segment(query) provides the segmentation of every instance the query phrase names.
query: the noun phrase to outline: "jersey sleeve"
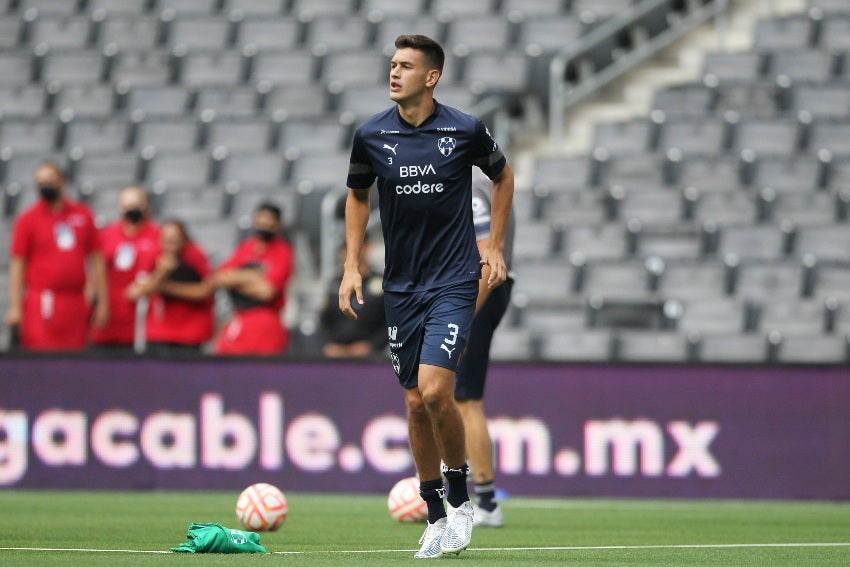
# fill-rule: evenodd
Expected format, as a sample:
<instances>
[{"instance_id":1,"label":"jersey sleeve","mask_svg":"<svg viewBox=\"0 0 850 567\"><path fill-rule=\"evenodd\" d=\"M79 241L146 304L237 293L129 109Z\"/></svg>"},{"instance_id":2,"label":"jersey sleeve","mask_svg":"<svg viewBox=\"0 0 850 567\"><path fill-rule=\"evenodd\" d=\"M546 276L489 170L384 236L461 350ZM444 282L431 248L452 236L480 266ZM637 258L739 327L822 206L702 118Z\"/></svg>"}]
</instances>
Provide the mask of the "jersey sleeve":
<instances>
[{"instance_id":1,"label":"jersey sleeve","mask_svg":"<svg viewBox=\"0 0 850 567\"><path fill-rule=\"evenodd\" d=\"M273 286L276 292L282 292L292 273L292 269L293 259L291 247L285 243L278 247L274 256L270 261L266 263L265 279Z\"/></svg>"},{"instance_id":2,"label":"jersey sleeve","mask_svg":"<svg viewBox=\"0 0 850 567\"><path fill-rule=\"evenodd\" d=\"M348 187L354 189L369 189L375 180L376 175L369 159L365 141L362 136L360 128L355 132L351 154L347 182Z\"/></svg>"},{"instance_id":3,"label":"jersey sleeve","mask_svg":"<svg viewBox=\"0 0 850 567\"><path fill-rule=\"evenodd\" d=\"M475 119L475 126L472 138L472 164L478 167L492 180L500 174L506 163L506 159L498 145L485 125L479 119Z\"/></svg>"},{"instance_id":4,"label":"jersey sleeve","mask_svg":"<svg viewBox=\"0 0 850 567\"><path fill-rule=\"evenodd\" d=\"M30 251L32 242L31 235L31 222L29 216L20 216L14 225L11 237L10 253L12 257L27 258Z\"/></svg>"}]
</instances>

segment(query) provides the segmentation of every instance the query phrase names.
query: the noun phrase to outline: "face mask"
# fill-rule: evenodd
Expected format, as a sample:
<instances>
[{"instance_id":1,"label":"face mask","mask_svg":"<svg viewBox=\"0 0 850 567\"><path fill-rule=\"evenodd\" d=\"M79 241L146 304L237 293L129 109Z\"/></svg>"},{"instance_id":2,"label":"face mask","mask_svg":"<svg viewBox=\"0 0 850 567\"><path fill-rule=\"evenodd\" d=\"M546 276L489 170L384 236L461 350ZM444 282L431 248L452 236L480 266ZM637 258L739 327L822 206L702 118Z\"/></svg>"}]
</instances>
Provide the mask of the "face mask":
<instances>
[{"instance_id":1,"label":"face mask","mask_svg":"<svg viewBox=\"0 0 850 567\"><path fill-rule=\"evenodd\" d=\"M59 188L55 186L50 186L47 185L43 186L39 186L39 192L42 199L49 203L55 202L59 197Z\"/></svg>"},{"instance_id":2,"label":"face mask","mask_svg":"<svg viewBox=\"0 0 850 567\"><path fill-rule=\"evenodd\" d=\"M129 209L123 213L123 217L129 222L135 224L139 223L143 218L143 213L141 209L133 208L134 209Z\"/></svg>"},{"instance_id":3,"label":"face mask","mask_svg":"<svg viewBox=\"0 0 850 567\"><path fill-rule=\"evenodd\" d=\"M255 234L258 238L264 242L270 242L274 238L276 233L273 231L261 229L255 229Z\"/></svg>"}]
</instances>

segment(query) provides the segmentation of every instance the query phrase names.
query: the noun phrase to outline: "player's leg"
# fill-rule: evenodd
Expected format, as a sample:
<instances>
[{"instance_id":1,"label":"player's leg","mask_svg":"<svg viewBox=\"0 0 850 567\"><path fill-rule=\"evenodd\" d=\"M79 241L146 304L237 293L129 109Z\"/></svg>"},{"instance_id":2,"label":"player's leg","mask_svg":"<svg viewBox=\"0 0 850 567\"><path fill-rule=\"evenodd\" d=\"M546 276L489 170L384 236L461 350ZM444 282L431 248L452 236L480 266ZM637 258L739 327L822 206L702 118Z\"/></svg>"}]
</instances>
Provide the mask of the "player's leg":
<instances>
[{"instance_id":1,"label":"player's leg","mask_svg":"<svg viewBox=\"0 0 850 567\"><path fill-rule=\"evenodd\" d=\"M505 524L503 514L495 499L496 489L492 456L492 448L483 401L492 337L507 308L510 299L511 285L510 280L492 292L473 321L468 346L458 369L456 380L455 396L464 421L466 436L467 454L471 468L477 503L475 513L475 524L490 527L500 527Z\"/></svg>"},{"instance_id":2,"label":"player's leg","mask_svg":"<svg viewBox=\"0 0 850 567\"><path fill-rule=\"evenodd\" d=\"M454 376L460 358L465 348L474 313L474 308L478 285L475 280L445 287L432 292L425 321L418 380L423 402L430 416L435 438L444 466L443 472L448 484L448 495L447 526L440 545L443 553L459 553L469 545L472 532L474 511L469 499L466 484L468 469L466 461L465 436L462 417L454 400Z\"/></svg>"},{"instance_id":3,"label":"player's leg","mask_svg":"<svg viewBox=\"0 0 850 567\"><path fill-rule=\"evenodd\" d=\"M419 358L423 339L423 323L425 310L417 294L385 292L384 300L389 339L390 355L394 370L404 390L408 419L409 443L420 483L420 495L427 504L429 516L426 529L419 541L420 547L414 558L436 558L442 555L440 542L447 525L447 515L444 502L445 490L440 468L440 454L429 415L418 387Z\"/></svg>"}]
</instances>

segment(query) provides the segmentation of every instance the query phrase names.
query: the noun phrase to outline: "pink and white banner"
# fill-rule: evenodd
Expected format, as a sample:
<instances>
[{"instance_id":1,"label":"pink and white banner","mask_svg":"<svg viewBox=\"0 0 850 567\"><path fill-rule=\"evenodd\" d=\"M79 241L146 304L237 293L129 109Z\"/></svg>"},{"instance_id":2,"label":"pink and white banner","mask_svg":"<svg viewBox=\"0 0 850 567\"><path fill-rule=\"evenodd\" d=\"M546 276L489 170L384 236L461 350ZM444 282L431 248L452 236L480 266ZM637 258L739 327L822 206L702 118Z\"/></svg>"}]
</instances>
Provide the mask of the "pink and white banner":
<instances>
[{"instance_id":1,"label":"pink and white banner","mask_svg":"<svg viewBox=\"0 0 850 567\"><path fill-rule=\"evenodd\" d=\"M388 364L305 363L200 359L189 361L114 360L0 357L0 486L36 488L89 488L236 489L255 481L270 481L289 491L385 492L397 479L413 474L401 388ZM753 367L495 365L491 370L486 397L499 486L510 494L568 496L783 498L850 499L850 371L845 367Z\"/></svg>"}]
</instances>

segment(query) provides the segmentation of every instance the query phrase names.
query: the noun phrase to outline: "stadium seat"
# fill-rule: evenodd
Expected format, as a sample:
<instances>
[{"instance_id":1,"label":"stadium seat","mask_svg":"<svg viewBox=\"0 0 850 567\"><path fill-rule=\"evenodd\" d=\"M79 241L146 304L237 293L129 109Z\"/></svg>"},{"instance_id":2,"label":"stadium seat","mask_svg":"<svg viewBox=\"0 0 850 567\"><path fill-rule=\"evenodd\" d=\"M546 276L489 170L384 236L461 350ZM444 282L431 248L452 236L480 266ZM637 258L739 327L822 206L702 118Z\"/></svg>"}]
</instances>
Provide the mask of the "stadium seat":
<instances>
[{"instance_id":1,"label":"stadium seat","mask_svg":"<svg viewBox=\"0 0 850 567\"><path fill-rule=\"evenodd\" d=\"M292 0L290 11L301 19L310 19L318 16L333 15L344 16L355 13L353 0Z\"/></svg>"},{"instance_id":2,"label":"stadium seat","mask_svg":"<svg viewBox=\"0 0 850 567\"><path fill-rule=\"evenodd\" d=\"M780 114L777 101L777 86L771 83L752 83L744 82L743 84L735 83L729 83L721 84L717 90L717 99L714 105L714 115L723 116L726 112L731 111L738 113L738 115L753 118L773 118Z\"/></svg>"},{"instance_id":3,"label":"stadium seat","mask_svg":"<svg viewBox=\"0 0 850 567\"><path fill-rule=\"evenodd\" d=\"M502 13L509 17L513 15L518 18L526 19L532 17L548 18L561 15L565 13L564 7L570 4L559 0L502 0L500 3Z\"/></svg>"},{"instance_id":4,"label":"stadium seat","mask_svg":"<svg viewBox=\"0 0 850 567\"><path fill-rule=\"evenodd\" d=\"M301 25L294 17L251 17L241 22L236 37L236 44L240 49L250 45L260 50L288 50L297 48L300 43Z\"/></svg>"},{"instance_id":5,"label":"stadium seat","mask_svg":"<svg viewBox=\"0 0 850 567\"><path fill-rule=\"evenodd\" d=\"M734 254L743 260L768 260L777 259L782 256L782 250L783 236L778 226L769 225L753 226L728 226L723 228L721 232L719 252L721 256L728 254Z\"/></svg>"},{"instance_id":6,"label":"stadium seat","mask_svg":"<svg viewBox=\"0 0 850 567\"><path fill-rule=\"evenodd\" d=\"M553 332L566 331L580 331L586 327L587 316L583 305L549 306L532 306L523 310L521 318L521 325L539 335Z\"/></svg>"},{"instance_id":7,"label":"stadium seat","mask_svg":"<svg viewBox=\"0 0 850 567\"><path fill-rule=\"evenodd\" d=\"M295 119L308 118L319 118L325 116L329 109L330 103L328 91L321 85L316 84L310 85L299 85L282 85L272 88L265 101L264 110L265 114L270 116L283 111L287 117ZM354 110L343 105L339 110ZM364 89L355 89L356 93Z\"/></svg>"},{"instance_id":8,"label":"stadium seat","mask_svg":"<svg viewBox=\"0 0 850 567\"><path fill-rule=\"evenodd\" d=\"M617 359L626 362L687 362L689 357L689 347L686 335L678 332L662 331L649 332L645 331L621 331L616 335Z\"/></svg>"},{"instance_id":9,"label":"stadium seat","mask_svg":"<svg viewBox=\"0 0 850 567\"><path fill-rule=\"evenodd\" d=\"M257 90L251 87L226 87L222 88L206 88L196 91L194 105L196 116L212 110L217 118L237 117L246 118L255 116L258 110L257 101L258 97Z\"/></svg>"},{"instance_id":10,"label":"stadium seat","mask_svg":"<svg viewBox=\"0 0 850 567\"><path fill-rule=\"evenodd\" d=\"M767 342L763 336L754 334L740 334L736 335L702 335L699 351L699 360L708 363L761 363L767 360Z\"/></svg>"},{"instance_id":11,"label":"stadium seat","mask_svg":"<svg viewBox=\"0 0 850 567\"><path fill-rule=\"evenodd\" d=\"M591 330L586 329L576 332L565 331L543 335L540 340L540 356L542 360L553 362L602 362L610 359L612 342L612 332L607 329L599 329Z\"/></svg>"},{"instance_id":12,"label":"stadium seat","mask_svg":"<svg viewBox=\"0 0 850 567\"><path fill-rule=\"evenodd\" d=\"M186 151L181 152L163 151L156 154L152 161L148 174L145 180L151 186L159 182L164 182L169 185L198 187L206 185L209 181L209 171L210 157L207 151L194 152Z\"/></svg>"},{"instance_id":13,"label":"stadium seat","mask_svg":"<svg viewBox=\"0 0 850 567\"><path fill-rule=\"evenodd\" d=\"M149 13L151 5L150 0L88 0L86 4L90 13L94 13L98 11L103 11L106 15L107 21L112 19L115 16L126 16L141 15Z\"/></svg>"},{"instance_id":14,"label":"stadium seat","mask_svg":"<svg viewBox=\"0 0 850 567\"><path fill-rule=\"evenodd\" d=\"M145 120L138 124L138 129L135 138L134 146L138 151L148 146L152 146L161 152L174 151L189 151L197 147L198 137L198 122L193 118L177 118Z\"/></svg>"},{"instance_id":15,"label":"stadium seat","mask_svg":"<svg viewBox=\"0 0 850 567\"><path fill-rule=\"evenodd\" d=\"M777 155L789 156L793 154L797 148L799 137L799 126L796 120L743 120L737 127L735 139L732 149L738 151L745 149L752 149L758 156L769 155Z\"/></svg>"},{"instance_id":16,"label":"stadium seat","mask_svg":"<svg viewBox=\"0 0 850 567\"><path fill-rule=\"evenodd\" d=\"M183 62L180 80L181 84L191 87L234 86L243 82L243 60L241 54L225 51L219 52L201 52L189 53Z\"/></svg>"},{"instance_id":17,"label":"stadium seat","mask_svg":"<svg viewBox=\"0 0 850 567\"><path fill-rule=\"evenodd\" d=\"M794 82L828 82L833 75L836 63L834 55L830 53L818 50L792 50L790 51L776 51L771 53L769 69L766 74L771 77L782 75L789 77Z\"/></svg>"},{"instance_id":18,"label":"stadium seat","mask_svg":"<svg viewBox=\"0 0 850 567\"><path fill-rule=\"evenodd\" d=\"M512 329L502 325L495 332L491 345L491 360L496 361L526 361L534 358L534 351L532 334L529 329L525 328Z\"/></svg>"},{"instance_id":19,"label":"stadium seat","mask_svg":"<svg viewBox=\"0 0 850 567\"><path fill-rule=\"evenodd\" d=\"M41 85L27 85L25 86L0 86L0 117L5 119L12 118L36 118L42 115L45 109L47 98L45 90Z\"/></svg>"},{"instance_id":20,"label":"stadium seat","mask_svg":"<svg viewBox=\"0 0 850 567\"><path fill-rule=\"evenodd\" d=\"M21 33L24 28L22 20L14 16L6 16L0 15L0 49L8 50L18 47L21 37Z\"/></svg>"},{"instance_id":21,"label":"stadium seat","mask_svg":"<svg viewBox=\"0 0 850 567\"><path fill-rule=\"evenodd\" d=\"M466 57L462 79L474 93L518 93L526 89L531 77L532 58L523 53L504 51L496 52L473 52Z\"/></svg>"},{"instance_id":22,"label":"stadium seat","mask_svg":"<svg viewBox=\"0 0 850 567\"><path fill-rule=\"evenodd\" d=\"M261 52L256 56L253 66L253 71L249 79L253 82L267 81L275 85L290 85L294 84L303 85L311 84L317 77L317 68L316 61L310 51L300 50L288 51Z\"/></svg>"},{"instance_id":23,"label":"stadium seat","mask_svg":"<svg viewBox=\"0 0 850 567\"><path fill-rule=\"evenodd\" d=\"M502 49L510 49L513 44L512 24L507 19L500 15L489 14L470 18L459 18L450 22L447 30L446 43L456 49L460 46L472 51Z\"/></svg>"},{"instance_id":24,"label":"stadium seat","mask_svg":"<svg viewBox=\"0 0 850 567\"><path fill-rule=\"evenodd\" d=\"M756 52L710 52L705 55L703 70L703 75L711 75L721 82L734 82L753 83L761 76L764 64L761 54Z\"/></svg>"},{"instance_id":25,"label":"stadium seat","mask_svg":"<svg viewBox=\"0 0 850 567\"><path fill-rule=\"evenodd\" d=\"M673 86L659 89L654 93L652 105L652 109L662 111L666 115L672 117L684 116L691 117L697 117L706 115L712 112L716 104L718 96L717 89L710 89L703 84L694 83Z\"/></svg>"},{"instance_id":26,"label":"stadium seat","mask_svg":"<svg viewBox=\"0 0 850 567\"><path fill-rule=\"evenodd\" d=\"M85 156L80 164L76 179L76 183L81 186L88 185L98 190L109 187L120 187L129 183L141 181L138 176L139 156L133 152L120 152L117 148L115 152L105 153L96 152Z\"/></svg>"},{"instance_id":27,"label":"stadium seat","mask_svg":"<svg viewBox=\"0 0 850 567\"><path fill-rule=\"evenodd\" d=\"M812 85L802 84L794 87L792 110L799 112L804 110L812 115L816 120L821 118L847 120L850 116L850 93L845 86L837 85Z\"/></svg>"},{"instance_id":28,"label":"stadium seat","mask_svg":"<svg viewBox=\"0 0 850 567\"><path fill-rule=\"evenodd\" d=\"M255 152L261 152L272 149L273 131L277 126L267 118L239 118L217 120L212 123L210 127L208 147L213 148L221 146L226 147L229 151L238 153Z\"/></svg>"},{"instance_id":29,"label":"stadium seat","mask_svg":"<svg viewBox=\"0 0 850 567\"><path fill-rule=\"evenodd\" d=\"M648 276L643 262L631 262L621 261L612 263L595 263L588 266L588 270L584 285L584 292L589 295L598 295L606 300L619 299L636 300L647 299L649 295L648 284Z\"/></svg>"},{"instance_id":30,"label":"stadium seat","mask_svg":"<svg viewBox=\"0 0 850 567\"><path fill-rule=\"evenodd\" d=\"M568 298L572 283L573 271L570 266L562 262L555 263L551 262L523 260L519 258L514 263L514 270L519 276L514 286L514 293L526 295L529 299L531 305L554 305L561 304Z\"/></svg>"},{"instance_id":31,"label":"stadium seat","mask_svg":"<svg viewBox=\"0 0 850 567\"><path fill-rule=\"evenodd\" d=\"M173 11L177 16L192 15L209 15L217 13L220 4L219 0L157 0L156 8L160 11Z\"/></svg>"},{"instance_id":32,"label":"stadium seat","mask_svg":"<svg viewBox=\"0 0 850 567\"><path fill-rule=\"evenodd\" d=\"M334 84L339 88L379 85L386 85L389 75L389 59L382 54L373 50L359 50L354 49L330 53L324 57L321 80L327 85Z\"/></svg>"},{"instance_id":33,"label":"stadium seat","mask_svg":"<svg viewBox=\"0 0 850 567\"><path fill-rule=\"evenodd\" d=\"M119 120L95 119L93 120L74 120L69 124L65 144L66 149L80 148L87 154L91 152L120 152L125 148L128 135L127 122Z\"/></svg>"},{"instance_id":34,"label":"stadium seat","mask_svg":"<svg viewBox=\"0 0 850 567\"><path fill-rule=\"evenodd\" d=\"M115 101L114 89L108 85L96 84L94 85L71 85L61 88L57 94L53 105L54 111L58 114L68 110L72 111L75 117L83 117L106 118L111 116L114 111ZM58 89L58 85L53 85Z\"/></svg>"},{"instance_id":35,"label":"stadium seat","mask_svg":"<svg viewBox=\"0 0 850 567\"><path fill-rule=\"evenodd\" d=\"M433 38L438 41L443 41L445 25L429 15L422 15L388 14L378 23L375 40L375 47L386 55L391 55L394 51L394 42L399 35L410 33L410 30L417 30L417 32Z\"/></svg>"},{"instance_id":36,"label":"stadium seat","mask_svg":"<svg viewBox=\"0 0 850 567\"><path fill-rule=\"evenodd\" d=\"M170 82L169 57L167 53L157 50L155 51L134 51L122 52L117 58L112 75L112 81L116 84L122 84L129 89L138 85L147 86L165 86Z\"/></svg>"},{"instance_id":37,"label":"stadium seat","mask_svg":"<svg viewBox=\"0 0 850 567\"><path fill-rule=\"evenodd\" d=\"M810 45L812 21L799 15L785 18L771 18L759 20L756 24L754 32L754 46L756 50L802 49Z\"/></svg>"},{"instance_id":38,"label":"stadium seat","mask_svg":"<svg viewBox=\"0 0 850 567\"><path fill-rule=\"evenodd\" d=\"M850 135L850 122L820 121L812 126L809 148L814 151L822 149L826 149L836 156L850 156L850 148L847 144L846 141Z\"/></svg>"},{"instance_id":39,"label":"stadium seat","mask_svg":"<svg viewBox=\"0 0 850 567\"><path fill-rule=\"evenodd\" d=\"M305 45L312 49L319 49L327 51L365 49L370 43L370 26L366 19L358 18L352 18L347 15L330 15L328 16L318 16L309 23L305 40Z\"/></svg>"},{"instance_id":40,"label":"stadium seat","mask_svg":"<svg viewBox=\"0 0 850 567\"><path fill-rule=\"evenodd\" d=\"M626 248L624 228L618 224L602 224L596 225L569 227L566 239L569 254L580 253L590 262L606 260L617 260L624 257Z\"/></svg>"},{"instance_id":41,"label":"stadium seat","mask_svg":"<svg viewBox=\"0 0 850 567\"><path fill-rule=\"evenodd\" d=\"M229 154L224 163L220 181L224 184L235 182L245 186L253 186L276 187L282 183L284 175L284 160L279 153L257 153L253 152L245 154Z\"/></svg>"},{"instance_id":42,"label":"stadium seat","mask_svg":"<svg viewBox=\"0 0 850 567\"><path fill-rule=\"evenodd\" d=\"M816 336L825 332L825 312L824 301L817 299L789 301L767 301L762 303L760 320L762 329L767 332L779 331L785 338L803 336Z\"/></svg>"},{"instance_id":43,"label":"stadium seat","mask_svg":"<svg viewBox=\"0 0 850 567\"><path fill-rule=\"evenodd\" d=\"M66 0L22 0L19 2L18 11L24 13L33 8L37 10L40 15L67 16L74 16L77 12L78 2Z\"/></svg>"},{"instance_id":44,"label":"stadium seat","mask_svg":"<svg viewBox=\"0 0 850 567\"><path fill-rule=\"evenodd\" d=\"M778 356L779 363L806 364L840 364L850 362L850 358L847 338L843 336L790 336L783 339Z\"/></svg>"},{"instance_id":45,"label":"stadium seat","mask_svg":"<svg viewBox=\"0 0 850 567\"><path fill-rule=\"evenodd\" d=\"M444 15L452 17L480 16L489 14L493 12L495 7L493 0L464 0L462 3L455 0L431 0L430 9L431 13L436 16Z\"/></svg>"},{"instance_id":46,"label":"stadium seat","mask_svg":"<svg viewBox=\"0 0 850 567\"><path fill-rule=\"evenodd\" d=\"M383 16L414 16L422 14L427 4L427 0L409 0L404 2L400 2L396 0L363 0L361 7L361 13L369 18L376 12Z\"/></svg>"},{"instance_id":47,"label":"stadium seat","mask_svg":"<svg viewBox=\"0 0 850 567\"><path fill-rule=\"evenodd\" d=\"M661 130L658 147L663 153L674 147L687 156L695 154L715 154L723 150L724 132L724 125L721 120L704 118L689 120L682 118L668 121Z\"/></svg>"},{"instance_id":48,"label":"stadium seat","mask_svg":"<svg viewBox=\"0 0 850 567\"><path fill-rule=\"evenodd\" d=\"M850 17L826 17L822 23L820 47L831 52L845 52L850 51ZM850 11L848 11L846 16L850 16Z\"/></svg>"},{"instance_id":49,"label":"stadium seat","mask_svg":"<svg viewBox=\"0 0 850 567\"><path fill-rule=\"evenodd\" d=\"M616 156L640 153L650 150L650 132L651 126L648 120L644 118L639 118L620 122L600 122L594 126L593 147L605 148L612 156ZM642 160L647 156L641 155Z\"/></svg>"},{"instance_id":50,"label":"stadium seat","mask_svg":"<svg viewBox=\"0 0 850 567\"><path fill-rule=\"evenodd\" d=\"M821 261L850 262L850 226L846 224L834 224L819 226L801 227L797 245L797 251L798 255L813 254Z\"/></svg>"},{"instance_id":51,"label":"stadium seat","mask_svg":"<svg viewBox=\"0 0 850 567\"><path fill-rule=\"evenodd\" d=\"M90 19L84 16L62 17L40 16L32 24L32 28L30 32L30 45L46 45L55 50L60 49L83 49L90 43L92 25Z\"/></svg>"},{"instance_id":52,"label":"stadium seat","mask_svg":"<svg viewBox=\"0 0 850 567\"><path fill-rule=\"evenodd\" d=\"M222 13L229 14L237 11L246 16L259 16L263 17L270 16L277 16L283 14L288 4L288 0L224 0Z\"/></svg>"},{"instance_id":53,"label":"stadium seat","mask_svg":"<svg viewBox=\"0 0 850 567\"><path fill-rule=\"evenodd\" d=\"M182 17L171 22L168 35L168 45L172 47L182 45L191 50L220 50L226 48L230 43L233 24L219 17L205 16L207 17Z\"/></svg>"},{"instance_id":54,"label":"stadium seat","mask_svg":"<svg viewBox=\"0 0 850 567\"><path fill-rule=\"evenodd\" d=\"M181 116L189 110L190 94L185 88L178 86L147 86L141 85L128 90L127 99L124 105L129 115L141 110L146 117L169 116Z\"/></svg>"},{"instance_id":55,"label":"stadium seat","mask_svg":"<svg viewBox=\"0 0 850 567\"><path fill-rule=\"evenodd\" d=\"M41 80L46 83L55 81L64 85L75 85L97 83L109 78L106 73L108 69L102 54L96 51L88 50L77 50L67 51L60 49L48 51L44 59Z\"/></svg>"},{"instance_id":56,"label":"stadium seat","mask_svg":"<svg viewBox=\"0 0 850 567\"><path fill-rule=\"evenodd\" d=\"M3 120L0 124L0 148L8 147L17 152L42 152L46 154L51 153L57 140L57 127L55 121L49 118L41 118L37 119L14 119Z\"/></svg>"},{"instance_id":57,"label":"stadium seat","mask_svg":"<svg viewBox=\"0 0 850 567\"><path fill-rule=\"evenodd\" d=\"M802 273L799 264L790 262L765 262L763 263L745 263L741 265L737 288L737 296L744 298L753 298L760 299L769 298L781 301L793 302L801 296Z\"/></svg>"}]
</instances>

